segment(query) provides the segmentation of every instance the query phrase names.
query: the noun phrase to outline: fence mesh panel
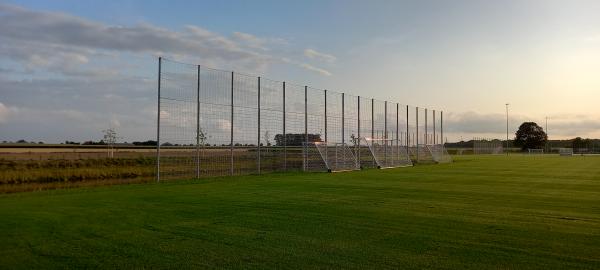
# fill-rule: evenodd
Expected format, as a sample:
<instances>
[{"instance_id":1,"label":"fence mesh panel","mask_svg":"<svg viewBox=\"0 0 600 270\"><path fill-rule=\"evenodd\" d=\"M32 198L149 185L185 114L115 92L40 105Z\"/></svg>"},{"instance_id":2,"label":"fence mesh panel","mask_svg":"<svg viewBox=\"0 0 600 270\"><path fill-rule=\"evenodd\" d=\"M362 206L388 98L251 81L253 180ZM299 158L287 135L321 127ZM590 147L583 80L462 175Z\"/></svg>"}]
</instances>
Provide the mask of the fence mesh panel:
<instances>
[{"instance_id":1,"label":"fence mesh panel","mask_svg":"<svg viewBox=\"0 0 600 270\"><path fill-rule=\"evenodd\" d=\"M428 145L439 145L443 139L442 131L443 127L442 112L402 105L394 102L378 100L325 90L229 71L218 70L197 65L187 64L160 58L159 65L158 158L158 176L164 179L230 175L238 175L279 171L321 171L379 167L369 148L377 149L377 154L384 166L396 166L401 163L400 157L408 152L412 161L433 160L431 148L438 157L445 149L421 147ZM380 139L375 148L370 141L363 138Z\"/></svg>"}]
</instances>

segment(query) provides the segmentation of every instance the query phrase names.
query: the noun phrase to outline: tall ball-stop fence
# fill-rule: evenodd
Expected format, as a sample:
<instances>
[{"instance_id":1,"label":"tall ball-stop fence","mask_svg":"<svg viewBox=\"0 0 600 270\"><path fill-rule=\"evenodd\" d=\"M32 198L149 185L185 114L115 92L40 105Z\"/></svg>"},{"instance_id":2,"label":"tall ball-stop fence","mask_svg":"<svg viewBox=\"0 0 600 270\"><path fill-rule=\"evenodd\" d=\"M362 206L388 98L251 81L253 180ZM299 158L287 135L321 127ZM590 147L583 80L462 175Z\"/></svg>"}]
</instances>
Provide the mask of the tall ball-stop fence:
<instances>
[{"instance_id":1,"label":"tall ball-stop fence","mask_svg":"<svg viewBox=\"0 0 600 270\"><path fill-rule=\"evenodd\" d=\"M443 146L443 112L326 90L229 71L220 70L159 58L158 74L157 165L157 179L253 174L286 171L335 171L356 170L362 168L381 168L410 166L415 162L446 162L451 160Z\"/></svg>"}]
</instances>

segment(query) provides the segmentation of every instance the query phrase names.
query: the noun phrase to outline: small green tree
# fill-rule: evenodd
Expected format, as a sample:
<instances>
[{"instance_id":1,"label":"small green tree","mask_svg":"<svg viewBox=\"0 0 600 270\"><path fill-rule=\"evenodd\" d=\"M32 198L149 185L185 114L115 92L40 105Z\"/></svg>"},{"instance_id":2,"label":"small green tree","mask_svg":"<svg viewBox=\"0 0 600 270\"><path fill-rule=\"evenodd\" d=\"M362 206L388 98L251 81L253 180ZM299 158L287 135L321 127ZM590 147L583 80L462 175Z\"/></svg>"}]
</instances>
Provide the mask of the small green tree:
<instances>
[{"instance_id":1,"label":"small green tree","mask_svg":"<svg viewBox=\"0 0 600 270\"><path fill-rule=\"evenodd\" d=\"M547 135L543 129L543 128L538 125L534 122L523 122L516 133L514 144L517 146L521 147L522 150L531 149L536 149L543 148L547 140Z\"/></svg>"}]
</instances>

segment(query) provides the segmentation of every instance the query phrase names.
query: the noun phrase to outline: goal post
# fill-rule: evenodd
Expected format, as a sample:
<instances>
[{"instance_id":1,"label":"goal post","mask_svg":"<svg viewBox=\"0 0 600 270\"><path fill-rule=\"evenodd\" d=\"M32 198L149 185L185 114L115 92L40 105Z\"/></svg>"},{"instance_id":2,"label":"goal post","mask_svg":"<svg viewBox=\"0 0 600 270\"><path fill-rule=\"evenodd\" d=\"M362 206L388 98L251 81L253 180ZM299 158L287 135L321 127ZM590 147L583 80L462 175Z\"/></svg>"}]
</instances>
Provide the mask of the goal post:
<instances>
[{"instance_id":1,"label":"goal post","mask_svg":"<svg viewBox=\"0 0 600 270\"><path fill-rule=\"evenodd\" d=\"M544 154L544 149L528 149L528 153L531 155L542 154Z\"/></svg>"},{"instance_id":2,"label":"goal post","mask_svg":"<svg viewBox=\"0 0 600 270\"><path fill-rule=\"evenodd\" d=\"M378 168L390 168L412 166L413 164L407 151L406 146L402 144L400 140L394 139L373 138L361 137L360 139L361 143L368 146L371 155L375 161Z\"/></svg>"},{"instance_id":3,"label":"goal post","mask_svg":"<svg viewBox=\"0 0 600 270\"><path fill-rule=\"evenodd\" d=\"M574 153L573 148L559 148L559 155L562 156L573 156Z\"/></svg>"},{"instance_id":4,"label":"goal post","mask_svg":"<svg viewBox=\"0 0 600 270\"><path fill-rule=\"evenodd\" d=\"M345 143L312 142L306 145L305 150L305 167L307 171L321 171L326 170L329 172L335 172L355 170L359 170L360 168L356 155L350 146Z\"/></svg>"},{"instance_id":5,"label":"goal post","mask_svg":"<svg viewBox=\"0 0 600 270\"><path fill-rule=\"evenodd\" d=\"M449 163L453 161L452 157L449 154L443 144L435 144L433 145L428 145L429 150L431 153L433 161L437 163Z\"/></svg>"}]
</instances>

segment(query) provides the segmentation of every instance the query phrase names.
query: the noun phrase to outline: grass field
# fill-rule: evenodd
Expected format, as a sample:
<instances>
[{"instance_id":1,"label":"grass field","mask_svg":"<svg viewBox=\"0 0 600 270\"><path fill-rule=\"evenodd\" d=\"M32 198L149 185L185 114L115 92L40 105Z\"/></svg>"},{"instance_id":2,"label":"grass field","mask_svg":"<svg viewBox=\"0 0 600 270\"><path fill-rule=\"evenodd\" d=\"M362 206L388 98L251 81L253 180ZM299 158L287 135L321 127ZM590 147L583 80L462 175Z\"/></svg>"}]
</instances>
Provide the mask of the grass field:
<instances>
[{"instance_id":1,"label":"grass field","mask_svg":"<svg viewBox=\"0 0 600 270\"><path fill-rule=\"evenodd\" d=\"M109 186L0 195L0 269L70 268L350 268L543 269L600 269L600 157L516 156L466 156L456 158L455 163L386 170L369 170L336 174L316 173L275 174L242 177Z\"/></svg>"}]
</instances>

